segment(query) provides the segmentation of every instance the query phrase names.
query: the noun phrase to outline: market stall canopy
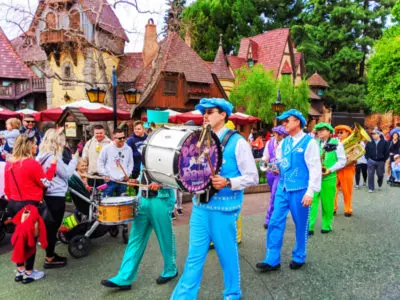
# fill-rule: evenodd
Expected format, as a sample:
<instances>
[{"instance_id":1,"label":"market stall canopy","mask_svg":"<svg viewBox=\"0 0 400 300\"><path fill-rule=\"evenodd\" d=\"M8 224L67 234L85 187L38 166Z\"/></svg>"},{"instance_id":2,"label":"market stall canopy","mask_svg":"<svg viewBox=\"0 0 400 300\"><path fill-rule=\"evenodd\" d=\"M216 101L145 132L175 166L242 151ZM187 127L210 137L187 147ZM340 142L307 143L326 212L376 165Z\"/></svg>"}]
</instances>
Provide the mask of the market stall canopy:
<instances>
[{"instance_id":1,"label":"market stall canopy","mask_svg":"<svg viewBox=\"0 0 400 300\"><path fill-rule=\"evenodd\" d=\"M168 122L171 123L177 123L176 116L182 114L179 112L174 110L168 109L162 111L167 112L169 113ZM143 116L142 115L141 121L146 122L147 122L147 115Z\"/></svg>"},{"instance_id":2,"label":"market stall canopy","mask_svg":"<svg viewBox=\"0 0 400 300\"><path fill-rule=\"evenodd\" d=\"M81 100L68 104L46 110L40 112L40 118L39 116L40 121L51 121L56 122L59 118L63 112L65 108L70 107L74 107L79 109L89 121L113 121L113 108L101 104L95 103L91 103L87 100ZM117 110L117 120L130 120L130 113L126 111L121 110Z\"/></svg>"},{"instance_id":3,"label":"market stall canopy","mask_svg":"<svg viewBox=\"0 0 400 300\"><path fill-rule=\"evenodd\" d=\"M15 111L20 114L21 118L25 117L23 116L27 114L29 115L33 115L33 116L36 121L40 121L40 115L38 111L27 108L23 109L22 109Z\"/></svg>"},{"instance_id":4,"label":"market stall canopy","mask_svg":"<svg viewBox=\"0 0 400 300\"><path fill-rule=\"evenodd\" d=\"M6 120L10 118L16 118L20 119L21 117L19 113L14 111L9 110L3 107L0 107L0 120Z\"/></svg>"}]
</instances>

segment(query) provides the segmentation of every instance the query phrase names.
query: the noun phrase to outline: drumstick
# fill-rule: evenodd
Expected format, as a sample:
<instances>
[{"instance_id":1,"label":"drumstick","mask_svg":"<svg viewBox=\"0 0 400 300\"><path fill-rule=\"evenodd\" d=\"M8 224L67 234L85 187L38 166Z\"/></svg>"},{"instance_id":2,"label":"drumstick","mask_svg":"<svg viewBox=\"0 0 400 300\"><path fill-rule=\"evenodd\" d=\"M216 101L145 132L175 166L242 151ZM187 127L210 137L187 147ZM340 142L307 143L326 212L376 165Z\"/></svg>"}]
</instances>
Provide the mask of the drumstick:
<instances>
[{"instance_id":1,"label":"drumstick","mask_svg":"<svg viewBox=\"0 0 400 300\"><path fill-rule=\"evenodd\" d=\"M116 163L118 167L120 167L123 172L125 177L128 178L129 178L129 177L123 167L120 161L118 160Z\"/></svg>"},{"instance_id":2,"label":"drumstick","mask_svg":"<svg viewBox=\"0 0 400 300\"><path fill-rule=\"evenodd\" d=\"M209 149L205 149L204 152L205 155L209 166L213 177L214 175L215 177L215 171L213 167L209 153Z\"/></svg>"}]
</instances>

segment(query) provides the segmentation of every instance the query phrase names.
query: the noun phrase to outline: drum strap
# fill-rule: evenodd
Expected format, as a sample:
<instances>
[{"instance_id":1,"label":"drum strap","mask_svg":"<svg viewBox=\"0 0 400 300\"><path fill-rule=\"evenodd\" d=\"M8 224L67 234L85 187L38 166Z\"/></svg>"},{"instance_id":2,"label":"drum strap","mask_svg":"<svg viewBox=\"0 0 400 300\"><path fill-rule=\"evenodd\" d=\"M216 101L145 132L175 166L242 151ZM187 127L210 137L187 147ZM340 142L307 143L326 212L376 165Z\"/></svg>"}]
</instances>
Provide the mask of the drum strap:
<instances>
[{"instance_id":1,"label":"drum strap","mask_svg":"<svg viewBox=\"0 0 400 300\"><path fill-rule=\"evenodd\" d=\"M199 201L202 203L208 203L211 198L212 198L214 194L218 192L218 191L211 186L212 187L207 191L204 193L199 195ZM223 152L225 147L229 141L230 138L235 134L241 134L237 131L228 129L227 133L226 133L221 142L221 144L222 152Z\"/></svg>"}]
</instances>

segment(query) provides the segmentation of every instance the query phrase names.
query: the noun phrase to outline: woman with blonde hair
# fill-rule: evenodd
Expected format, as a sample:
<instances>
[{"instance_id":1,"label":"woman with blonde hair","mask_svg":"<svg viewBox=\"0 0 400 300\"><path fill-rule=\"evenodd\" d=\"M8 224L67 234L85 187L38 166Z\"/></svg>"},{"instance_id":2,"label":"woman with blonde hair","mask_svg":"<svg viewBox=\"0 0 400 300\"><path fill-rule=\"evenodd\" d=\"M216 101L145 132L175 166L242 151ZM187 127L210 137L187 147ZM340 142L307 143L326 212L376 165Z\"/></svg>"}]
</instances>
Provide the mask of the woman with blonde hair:
<instances>
[{"instance_id":1,"label":"woman with blonde hair","mask_svg":"<svg viewBox=\"0 0 400 300\"><path fill-rule=\"evenodd\" d=\"M30 138L23 133L16 138L13 151L11 158L7 163L5 170L5 193L9 201L8 205L8 209L12 217L27 205L31 205L38 206L43 199L43 192L50 184L56 171L57 161L54 157L49 162L49 167L45 173L38 162L33 158L37 151L36 138ZM26 261L17 262L17 268L15 280L18 282L29 283L44 277L44 273L33 269L35 258L35 252Z\"/></svg>"},{"instance_id":2,"label":"woman with blonde hair","mask_svg":"<svg viewBox=\"0 0 400 300\"><path fill-rule=\"evenodd\" d=\"M55 176L45 193L44 199L55 222L46 222L48 246L46 250L46 256L44 266L45 269L62 267L66 265L67 261L66 257L61 257L55 253L55 247L57 240L57 232L62 222L65 210L66 193L68 188L68 180L73 174L76 168L78 160L77 159L79 154L77 151L69 164L65 164L62 159L62 155L66 142L66 138L63 132L53 128L47 130L43 138L39 148L39 154L37 158L45 172L50 166L50 162L55 156L57 159L57 167Z\"/></svg>"}]
</instances>

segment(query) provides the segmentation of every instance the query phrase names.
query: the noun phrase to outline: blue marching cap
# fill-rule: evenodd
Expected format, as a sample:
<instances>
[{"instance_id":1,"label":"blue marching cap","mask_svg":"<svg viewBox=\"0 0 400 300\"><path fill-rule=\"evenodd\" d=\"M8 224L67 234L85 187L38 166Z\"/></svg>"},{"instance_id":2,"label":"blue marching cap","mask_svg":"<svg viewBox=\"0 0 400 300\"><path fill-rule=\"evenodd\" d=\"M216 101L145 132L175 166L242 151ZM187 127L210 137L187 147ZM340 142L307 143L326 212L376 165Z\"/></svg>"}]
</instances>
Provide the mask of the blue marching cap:
<instances>
[{"instance_id":1,"label":"blue marching cap","mask_svg":"<svg viewBox=\"0 0 400 300\"><path fill-rule=\"evenodd\" d=\"M300 120L301 126L301 128L305 127L306 123L306 119L304 117L301 112L295 109L291 109L289 110L284 112L279 116L275 118L280 121L281 121L288 118L288 117L293 116Z\"/></svg>"},{"instance_id":2,"label":"blue marching cap","mask_svg":"<svg viewBox=\"0 0 400 300\"><path fill-rule=\"evenodd\" d=\"M231 103L224 99L220 98L202 98L199 104L195 106L195 109L200 111L204 116L206 109L215 107L219 108L225 112L226 112L227 116L229 117L232 113L233 109L233 105Z\"/></svg>"}]
</instances>

